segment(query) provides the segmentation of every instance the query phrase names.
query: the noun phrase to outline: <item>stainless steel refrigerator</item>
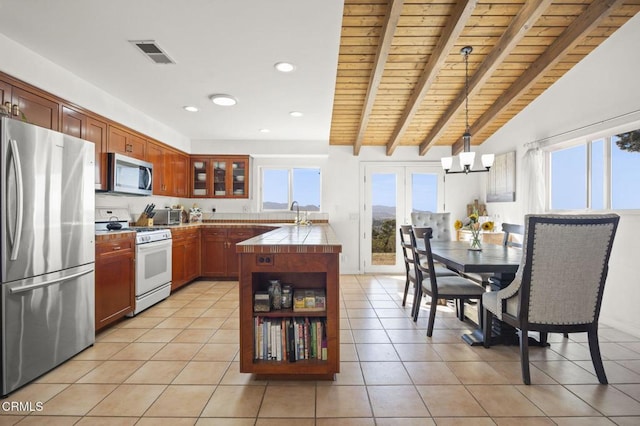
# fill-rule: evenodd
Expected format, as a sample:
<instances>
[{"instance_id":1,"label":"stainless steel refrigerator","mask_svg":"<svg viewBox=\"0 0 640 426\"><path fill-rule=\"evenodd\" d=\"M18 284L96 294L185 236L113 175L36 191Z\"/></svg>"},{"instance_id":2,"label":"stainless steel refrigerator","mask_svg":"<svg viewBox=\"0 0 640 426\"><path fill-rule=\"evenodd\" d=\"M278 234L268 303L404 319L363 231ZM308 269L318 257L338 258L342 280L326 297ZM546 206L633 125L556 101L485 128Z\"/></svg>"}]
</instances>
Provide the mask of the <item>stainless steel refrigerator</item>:
<instances>
[{"instance_id":1,"label":"stainless steel refrigerator","mask_svg":"<svg viewBox=\"0 0 640 426\"><path fill-rule=\"evenodd\" d=\"M0 385L2 397L38 377L94 343L95 339L94 322L94 145L89 142L2 116L0 120L0 163L1 170L0 221L1 301L0 305L1 355Z\"/></svg>"}]
</instances>

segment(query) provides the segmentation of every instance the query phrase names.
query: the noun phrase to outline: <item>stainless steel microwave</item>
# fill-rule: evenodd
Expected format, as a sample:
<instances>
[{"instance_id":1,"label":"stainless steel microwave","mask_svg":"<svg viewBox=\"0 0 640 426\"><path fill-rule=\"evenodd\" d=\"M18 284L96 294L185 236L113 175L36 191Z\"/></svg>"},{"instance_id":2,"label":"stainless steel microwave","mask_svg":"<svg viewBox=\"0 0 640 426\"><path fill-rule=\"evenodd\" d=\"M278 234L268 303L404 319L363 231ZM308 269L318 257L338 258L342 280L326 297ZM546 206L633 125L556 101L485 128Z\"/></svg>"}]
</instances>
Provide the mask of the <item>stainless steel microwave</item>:
<instances>
[{"instance_id":1,"label":"stainless steel microwave","mask_svg":"<svg viewBox=\"0 0 640 426\"><path fill-rule=\"evenodd\" d=\"M139 195L152 195L153 169L152 163L140 160L115 153L108 153L108 191L113 193Z\"/></svg>"}]
</instances>

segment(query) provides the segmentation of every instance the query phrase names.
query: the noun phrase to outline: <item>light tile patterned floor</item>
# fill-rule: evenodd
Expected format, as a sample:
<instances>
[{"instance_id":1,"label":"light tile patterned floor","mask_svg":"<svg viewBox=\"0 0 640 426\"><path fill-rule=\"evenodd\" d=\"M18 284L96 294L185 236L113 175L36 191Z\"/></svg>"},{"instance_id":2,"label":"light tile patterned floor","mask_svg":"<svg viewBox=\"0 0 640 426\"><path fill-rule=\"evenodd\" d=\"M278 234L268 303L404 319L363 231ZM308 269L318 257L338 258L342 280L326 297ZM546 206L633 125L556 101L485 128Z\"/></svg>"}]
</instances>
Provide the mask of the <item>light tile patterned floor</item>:
<instances>
[{"instance_id":1,"label":"light tile patterned floor","mask_svg":"<svg viewBox=\"0 0 640 426\"><path fill-rule=\"evenodd\" d=\"M457 320L450 307L440 305L433 338L426 338L427 308L424 304L417 324L409 319L409 307L401 307L403 276L341 276L341 371L334 382L260 381L238 371L238 282L197 281L136 317L125 320L98 335L94 346L0 402L0 426L15 424L90 425L289 425L346 426L393 425L640 425L640 339L601 325L601 345L610 386L599 385L593 372L585 335L576 334L565 340L561 335L551 335L552 347L531 349L532 387L521 384L518 347L496 346L489 349L466 346L459 337L473 326ZM11 401L43 403L42 411L11 411Z\"/></svg>"}]
</instances>

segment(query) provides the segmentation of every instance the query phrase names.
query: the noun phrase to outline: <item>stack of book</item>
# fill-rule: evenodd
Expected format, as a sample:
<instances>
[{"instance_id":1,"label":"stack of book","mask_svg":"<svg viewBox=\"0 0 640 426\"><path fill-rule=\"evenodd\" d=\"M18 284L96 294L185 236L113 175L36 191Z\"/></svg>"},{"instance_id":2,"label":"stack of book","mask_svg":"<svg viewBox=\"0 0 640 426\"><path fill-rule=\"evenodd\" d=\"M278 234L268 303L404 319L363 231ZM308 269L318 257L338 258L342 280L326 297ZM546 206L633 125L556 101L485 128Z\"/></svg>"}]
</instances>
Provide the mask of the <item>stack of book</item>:
<instances>
[{"instance_id":1,"label":"stack of book","mask_svg":"<svg viewBox=\"0 0 640 426\"><path fill-rule=\"evenodd\" d=\"M258 316L254 318L254 344L255 352L253 357L257 360L270 360L294 362L298 360L327 360L327 344L325 319L304 317L294 318L270 318Z\"/></svg>"}]
</instances>

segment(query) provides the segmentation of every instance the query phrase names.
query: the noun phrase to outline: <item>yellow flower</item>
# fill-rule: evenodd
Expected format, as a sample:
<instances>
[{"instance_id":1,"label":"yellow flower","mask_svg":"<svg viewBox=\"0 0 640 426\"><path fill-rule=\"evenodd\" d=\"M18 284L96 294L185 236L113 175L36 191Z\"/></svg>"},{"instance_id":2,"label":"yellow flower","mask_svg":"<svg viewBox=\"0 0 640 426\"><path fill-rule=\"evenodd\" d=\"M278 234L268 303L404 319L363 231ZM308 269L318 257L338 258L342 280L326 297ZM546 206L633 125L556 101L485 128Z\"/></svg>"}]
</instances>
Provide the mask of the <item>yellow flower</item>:
<instances>
[{"instance_id":1,"label":"yellow flower","mask_svg":"<svg viewBox=\"0 0 640 426\"><path fill-rule=\"evenodd\" d=\"M473 223L477 222L479 216L477 212L475 212L470 215L469 216L470 221Z\"/></svg>"},{"instance_id":2,"label":"yellow flower","mask_svg":"<svg viewBox=\"0 0 640 426\"><path fill-rule=\"evenodd\" d=\"M457 219L454 223L454 228L457 230L461 229L463 225L462 221L458 220Z\"/></svg>"},{"instance_id":3,"label":"yellow flower","mask_svg":"<svg viewBox=\"0 0 640 426\"><path fill-rule=\"evenodd\" d=\"M487 221L482 224L482 230L487 231L492 231L494 227L494 223L491 221Z\"/></svg>"}]
</instances>

